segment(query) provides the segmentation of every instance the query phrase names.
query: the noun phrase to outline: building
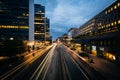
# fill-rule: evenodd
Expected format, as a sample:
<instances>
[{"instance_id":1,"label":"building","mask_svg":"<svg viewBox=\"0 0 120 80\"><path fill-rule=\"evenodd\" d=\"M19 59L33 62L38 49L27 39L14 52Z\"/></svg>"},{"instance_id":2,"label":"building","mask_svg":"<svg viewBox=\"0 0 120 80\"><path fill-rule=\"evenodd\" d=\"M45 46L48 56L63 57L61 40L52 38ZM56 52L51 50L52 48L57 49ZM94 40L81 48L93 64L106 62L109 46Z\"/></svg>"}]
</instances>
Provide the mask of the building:
<instances>
[{"instance_id":1,"label":"building","mask_svg":"<svg viewBox=\"0 0 120 80\"><path fill-rule=\"evenodd\" d=\"M35 32L34 33L36 42L37 41L45 41L45 7L40 5L41 4L35 4L35 24L34 22L35 28Z\"/></svg>"},{"instance_id":2,"label":"building","mask_svg":"<svg viewBox=\"0 0 120 80\"><path fill-rule=\"evenodd\" d=\"M45 34L45 41L50 41L50 21L47 17L46 20L46 24L45 29L46 27Z\"/></svg>"},{"instance_id":3,"label":"building","mask_svg":"<svg viewBox=\"0 0 120 80\"><path fill-rule=\"evenodd\" d=\"M45 42L49 41L50 43L50 28L49 30L50 26L50 20L49 19L45 17L45 7L40 5L41 4L35 4L35 21L34 26L35 24L35 30L34 34L35 36L35 40L38 42Z\"/></svg>"},{"instance_id":4,"label":"building","mask_svg":"<svg viewBox=\"0 0 120 80\"><path fill-rule=\"evenodd\" d=\"M18 1L14 0L0 0L0 50L1 54L9 53L7 54L11 53L10 55L11 57L13 53L15 55L17 53L22 53L28 49L27 46L28 45L30 45L32 47L34 44L34 0L16 0ZM12 44L13 46L10 45Z\"/></svg>"},{"instance_id":5,"label":"building","mask_svg":"<svg viewBox=\"0 0 120 80\"><path fill-rule=\"evenodd\" d=\"M120 13L119 15L120 11L120 0L116 0L115 2L111 4L111 5L95 16L91 19L81 26L80 25L79 32L79 36L76 37L76 40L80 40L80 41L82 45L82 49L88 53L91 53L98 56L107 58L108 59L113 60L120 61L120 34L119 36L120 32Z\"/></svg>"},{"instance_id":6,"label":"building","mask_svg":"<svg viewBox=\"0 0 120 80\"><path fill-rule=\"evenodd\" d=\"M65 44L69 44L68 34L66 33L62 35L62 40L61 41Z\"/></svg>"},{"instance_id":7,"label":"building","mask_svg":"<svg viewBox=\"0 0 120 80\"><path fill-rule=\"evenodd\" d=\"M72 28L70 29L69 29L68 33L68 37L70 41L74 40L75 36L77 36L79 31L79 29L77 28Z\"/></svg>"},{"instance_id":8,"label":"building","mask_svg":"<svg viewBox=\"0 0 120 80\"><path fill-rule=\"evenodd\" d=\"M28 40L29 36L28 37L29 29L29 0L17 0L19 1L13 0L0 0L0 38L3 39L9 39L7 40L11 39L26 40Z\"/></svg>"}]
</instances>

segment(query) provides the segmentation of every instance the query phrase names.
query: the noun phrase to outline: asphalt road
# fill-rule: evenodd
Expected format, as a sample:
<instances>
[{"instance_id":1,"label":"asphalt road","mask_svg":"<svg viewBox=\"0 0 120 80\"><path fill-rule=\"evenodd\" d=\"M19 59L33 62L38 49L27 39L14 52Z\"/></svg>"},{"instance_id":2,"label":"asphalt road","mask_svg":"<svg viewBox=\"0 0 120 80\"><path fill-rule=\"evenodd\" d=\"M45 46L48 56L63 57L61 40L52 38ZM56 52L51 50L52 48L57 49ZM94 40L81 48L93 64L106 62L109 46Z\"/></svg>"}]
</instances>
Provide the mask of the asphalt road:
<instances>
[{"instance_id":1,"label":"asphalt road","mask_svg":"<svg viewBox=\"0 0 120 80\"><path fill-rule=\"evenodd\" d=\"M81 60L80 57L68 49L68 48L61 44L53 44L52 47L45 50L44 51L35 53L35 56L29 57L29 59L28 59L22 63L16 66L7 72L3 74L0 76L0 80L103 80L101 76L95 71Z\"/></svg>"}]
</instances>

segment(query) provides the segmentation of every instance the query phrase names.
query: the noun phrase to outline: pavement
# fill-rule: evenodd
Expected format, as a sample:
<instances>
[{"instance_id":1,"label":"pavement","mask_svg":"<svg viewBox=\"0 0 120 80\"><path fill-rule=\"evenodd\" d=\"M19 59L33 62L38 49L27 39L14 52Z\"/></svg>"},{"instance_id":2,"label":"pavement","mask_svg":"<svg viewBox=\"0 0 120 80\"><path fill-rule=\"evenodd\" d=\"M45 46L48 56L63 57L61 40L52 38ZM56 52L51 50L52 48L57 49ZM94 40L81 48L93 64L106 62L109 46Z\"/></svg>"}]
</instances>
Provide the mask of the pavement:
<instances>
[{"instance_id":1,"label":"pavement","mask_svg":"<svg viewBox=\"0 0 120 80\"><path fill-rule=\"evenodd\" d=\"M103 76L105 77L105 80L120 80L120 65L117 64L113 62L107 60L103 58L100 58L91 54L88 56L81 56L81 59L85 61L86 63L92 67ZM89 57L93 59L93 62L92 63L88 61L88 57L91 56Z\"/></svg>"},{"instance_id":2,"label":"pavement","mask_svg":"<svg viewBox=\"0 0 120 80\"><path fill-rule=\"evenodd\" d=\"M17 57L22 56L26 57L31 55L37 51L41 50L39 49L37 50L32 50L29 52L27 51L22 54L19 54L15 56ZM10 58L11 57L4 56L0 56L0 61L6 60ZM42 45L41 49L44 48Z\"/></svg>"}]
</instances>

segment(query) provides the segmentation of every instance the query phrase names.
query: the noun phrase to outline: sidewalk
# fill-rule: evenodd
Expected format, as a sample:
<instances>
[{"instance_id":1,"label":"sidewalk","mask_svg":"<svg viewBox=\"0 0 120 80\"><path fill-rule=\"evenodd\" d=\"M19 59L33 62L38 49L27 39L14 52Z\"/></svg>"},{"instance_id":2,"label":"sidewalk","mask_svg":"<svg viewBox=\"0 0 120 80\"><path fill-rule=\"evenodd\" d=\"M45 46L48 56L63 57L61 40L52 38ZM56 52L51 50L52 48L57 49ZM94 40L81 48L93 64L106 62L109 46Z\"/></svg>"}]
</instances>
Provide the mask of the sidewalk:
<instances>
[{"instance_id":1,"label":"sidewalk","mask_svg":"<svg viewBox=\"0 0 120 80\"><path fill-rule=\"evenodd\" d=\"M81 56L82 58L80 59L85 58L83 60L97 71L103 76L107 79L105 80L120 80L120 66L115 63L109 61L102 58L100 58L96 56L90 55L91 57L94 61L94 63L92 63L88 62L88 56Z\"/></svg>"},{"instance_id":2,"label":"sidewalk","mask_svg":"<svg viewBox=\"0 0 120 80\"><path fill-rule=\"evenodd\" d=\"M46 49L46 46L42 46L40 49L36 49L29 52L27 51L21 54L17 54L16 56L13 57L21 57L19 56L27 57L40 50L45 47ZM7 57L1 56L0 57L0 61L10 59L10 57L9 57L5 56Z\"/></svg>"},{"instance_id":3,"label":"sidewalk","mask_svg":"<svg viewBox=\"0 0 120 80\"><path fill-rule=\"evenodd\" d=\"M86 53L81 53L83 54L81 57L80 53L81 54L80 52L79 54L77 50L72 50L72 51L79 55L80 58L95 70L101 74L105 79L103 80L120 80L120 65L117 64L102 58L96 57L98 56L90 55L89 56L87 55L84 54ZM91 57L94 61L94 63L92 63L88 62L88 57L90 56L90 59ZM70 49L71 50L70 48L67 49Z\"/></svg>"}]
</instances>

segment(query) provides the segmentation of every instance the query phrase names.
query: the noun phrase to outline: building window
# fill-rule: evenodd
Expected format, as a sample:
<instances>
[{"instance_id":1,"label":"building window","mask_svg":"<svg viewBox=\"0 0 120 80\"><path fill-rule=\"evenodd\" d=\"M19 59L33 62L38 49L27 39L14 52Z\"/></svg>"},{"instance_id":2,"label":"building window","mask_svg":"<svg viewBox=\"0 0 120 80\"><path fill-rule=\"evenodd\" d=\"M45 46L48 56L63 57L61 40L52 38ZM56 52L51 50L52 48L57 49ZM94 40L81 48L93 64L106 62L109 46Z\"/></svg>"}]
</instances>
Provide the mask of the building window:
<instances>
[{"instance_id":1,"label":"building window","mask_svg":"<svg viewBox=\"0 0 120 80\"><path fill-rule=\"evenodd\" d=\"M118 20L118 24L120 24L120 20Z\"/></svg>"},{"instance_id":2,"label":"building window","mask_svg":"<svg viewBox=\"0 0 120 80\"><path fill-rule=\"evenodd\" d=\"M120 5L120 3L118 3L118 8Z\"/></svg>"},{"instance_id":3,"label":"building window","mask_svg":"<svg viewBox=\"0 0 120 80\"><path fill-rule=\"evenodd\" d=\"M110 14L110 9L108 11Z\"/></svg>"},{"instance_id":4,"label":"building window","mask_svg":"<svg viewBox=\"0 0 120 80\"><path fill-rule=\"evenodd\" d=\"M113 8L111 6L111 11L113 11Z\"/></svg>"},{"instance_id":5,"label":"building window","mask_svg":"<svg viewBox=\"0 0 120 80\"><path fill-rule=\"evenodd\" d=\"M117 24L115 20L114 24L116 25Z\"/></svg>"},{"instance_id":6,"label":"building window","mask_svg":"<svg viewBox=\"0 0 120 80\"><path fill-rule=\"evenodd\" d=\"M115 9L118 7L115 5L114 8Z\"/></svg>"},{"instance_id":7,"label":"building window","mask_svg":"<svg viewBox=\"0 0 120 80\"><path fill-rule=\"evenodd\" d=\"M107 14L107 10L105 13Z\"/></svg>"},{"instance_id":8,"label":"building window","mask_svg":"<svg viewBox=\"0 0 120 80\"><path fill-rule=\"evenodd\" d=\"M115 24L111 23L112 26Z\"/></svg>"}]
</instances>

